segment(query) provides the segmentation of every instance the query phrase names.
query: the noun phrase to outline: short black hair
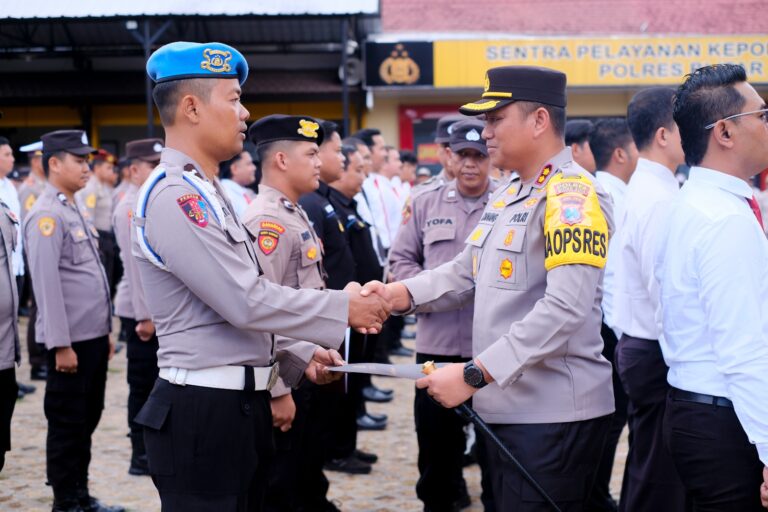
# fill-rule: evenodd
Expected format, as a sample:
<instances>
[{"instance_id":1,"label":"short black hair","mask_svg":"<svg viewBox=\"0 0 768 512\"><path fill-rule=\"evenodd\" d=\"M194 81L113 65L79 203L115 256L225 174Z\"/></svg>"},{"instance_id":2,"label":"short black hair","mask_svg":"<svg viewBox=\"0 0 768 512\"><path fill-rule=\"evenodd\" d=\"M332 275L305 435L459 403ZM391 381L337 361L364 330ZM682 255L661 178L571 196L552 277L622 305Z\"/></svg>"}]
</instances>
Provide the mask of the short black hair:
<instances>
[{"instance_id":1,"label":"short black hair","mask_svg":"<svg viewBox=\"0 0 768 512\"><path fill-rule=\"evenodd\" d=\"M622 118L605 118L597 121L590 133L589 138L589 144L594 157L597 169L602 170L606 168L610 161L613 153L617 148L626 148L632 141L632 137L626 119Z\"/></svg>"},{"instance_id":2,"label":"short black hair","mask_svg":"<svg viewBox=\"0 0 768 512\"><path fill-rule=\"evenodd\" d=\"M658 129L663 127L672 130L673 122L673 102L675 94L674 89L667 87L651 87L640 91L633 97L628 106L627 113L627 122L638 150L644 150L651 144Z\"/></svg>"},{"instance_id":3,"label":"short black hair","mask_svg":"<svg viewBox=\"0 0 768 512\"><path fill-rule=\"evenodd\" d=\"M320 124L323 130L323 143L329 142L333 133L339 133L339 129L338 124L332 121L325 120L321 120Z\"/></svg>"},{"instance_id":4,"label":"short black hair","mask_svg":"<svg viewBox=\"0 0 768 512\"><path fill-rule=\"evenodd\" d=\"M231 179L232 175L231 169L232 165L241 159L243 154L246 150L243 150L230 159L220 163L219 166L219 179Z\"/></svg>"},{"instance_id":5,"label":"short black hair","mask_svg":"<svg viewBox=\"0 0 768 512\"><path fill-rule=\"evenodd\" d=\"M0 136L0 146L6 145L10 146L10 141L6 137Z\"/></svg>"},{"instance_id":6,"label":"short black hair","mask_svg":"<svg viewBox=\"0 0 768 512\"><path fill-rule=\"evenodd\" d=\"M50 158L55 157L61 160L63 160L68 152L61 150L63 151L47 152L43 151L42 160L44 175L47 177L49 174L49 162Z\"/></svg>"},{"instance_id":7,"label":"short black hair","mask_svg":"<svg viewBox=\"0 0 768 512\"><path fill-rule=\"evenodd\" d=\"M359 151L356 145L351 145L343 143L341 148L342 154L345 160L343 167L344 171L346 171L351 161L351 156Z\"/></svg>"},{"instance_id":8,"label":"short black hair","mask_svg":"<svg viewBox=\"0 0 768 512\"><path fill-rule=\"evenodd\" d=\"M519 101L522 110L525 115L529 115L539 108L544 108L548 112L553 130L555 134L561 137L564 135L566 120L566 112L564 108L537 102Z\"/></svg>"},{"instance_id":9,"label":"short black hair","mask_svg":"<svg viewBox=\"0 0 768 512\"><path fill-rule=\"evenodd\" d=\"M342 144L345 145L352 146L356 148L359 146L367 146L367 144L362 140L354 136L349 136L351 137L347 137L342 140Z\"/></svg>"},{"instance_id":10,"label":"short black hair","mask_svg":"<svg viewBox=\"0 0 768 512\"><path fill-rule=\"evenodd\" d=\"M588 141L590 132L595 125L589 120L574 119L576 120L568 120L565 125L565 145L570 146L573 144L578 144L580 145Z\"/></svg>"},{"instance_id":11,"label":"short black hair","mask_svg":"<svg viewBox=\"0 0 768 512\"><path fill-rule=\"evenodd\" d=\"M406 163L414 165L418 165L418 160L414 152L405 150L400 150L400 156L401 160L404 164Z\"/></svg>"},{"instance_id":12,"label":"short black hair","mask_svg":"<svg viewBox=\"0 0 768 512\"><path fill-rule=\"evenodd\" d=\"M367 128L359 130L352 136L362 141L366 145L370 148L375 145L373 137L381 134L380 130L373 128Z\"/></svg>"},{"instance_id":13,"label":"short black hair","mask_svg":"<svg viewBox=\"0 0 768 512\"><path fill-rule=\"evenodd\" d=\"M185 79L158 83L154 88L152 94L154 102L158 110L163 126L172 126L174 121L175 112L179 101L184 95L189 94L196 96L207 103L210 98L211 90L217 81L213 79Z\"/></svg>"},{"instance_id":14,"label":"short black hair","mask_svg":"<svg viewBox=\"0 0 768 512\"><path fill-rule=\"evenodd\" d=\"M679 128L687 165L692 166L700 164L707 152L710 132L704 127L721 119L737 113L742 109L747 100L733 87L736 83L748 81L745 70L741 65L729 64L718 64L700 68L687 76L683 84L677 89L673 109L673 117Z\"/></svg>"}]
</instances>

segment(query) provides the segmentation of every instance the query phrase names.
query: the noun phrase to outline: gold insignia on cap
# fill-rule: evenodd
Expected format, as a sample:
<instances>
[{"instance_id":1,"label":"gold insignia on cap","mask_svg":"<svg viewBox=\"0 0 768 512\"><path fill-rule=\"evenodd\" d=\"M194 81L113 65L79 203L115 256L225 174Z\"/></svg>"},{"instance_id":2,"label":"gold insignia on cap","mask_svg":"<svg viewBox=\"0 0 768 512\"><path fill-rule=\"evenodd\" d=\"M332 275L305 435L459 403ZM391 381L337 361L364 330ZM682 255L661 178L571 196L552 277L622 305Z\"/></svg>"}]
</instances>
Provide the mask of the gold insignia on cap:
<instances>
[{"instance_id":1,"label":"gold insignia on cap","mask_svg":"<svg viewBox=\"0 0 768 512\"><path fill-rule=\"evenodd\" d=\"M233 56L230 51L219 50L207 48L203 52L204 61L202 61L200 65L201 69L207 70L216 73L227 72L231 71L231 66L229 62Z\"/></svg>"},{"instance_id":2,"label":"gold insignia on cap","mask_svg":"<svg viewBox=\"0 0 768 512\"><path fill-rule=\"evenodd\" d=\"M50 237L53 233L55 228L56 223L54 218L46 216L39 219L37 224L40 231L42 235L46 237Z\"/></svg>"},{"instance_id":3,"label":"gold insignia on cap","mask_svg":"<svg viewBox=\"0 0 768 512\"><path fill-rule=\"evenodd\" d=\"M486 92L489 90L490 86L490 82L488 74L486 72L484 83L484 92Z\"/></svg>"},{"instance_id":4,"label":"gold insignia on cap","mask_svg":"<svg viewBox=\"0 0 768 512\"><path fill-rule=\"evenodd\" d=\"M299 121L300 127L296 132L303 136L309 138L318 138L318 134L317 131L320 127L318 123L302 119Z\"/></svg>"},{"instance_id":5,"label":"gold insignia on cap","mask_svg":"<svg viewBox=\"0 0 768 512\"><path fill-rule=\"evenodd\" d=\"M501 101L497 100L490 100L479 103L470 103L466 104L461 107L463 109L477 111L488 110L493 108Z\"/></svg>"}]
</instances>

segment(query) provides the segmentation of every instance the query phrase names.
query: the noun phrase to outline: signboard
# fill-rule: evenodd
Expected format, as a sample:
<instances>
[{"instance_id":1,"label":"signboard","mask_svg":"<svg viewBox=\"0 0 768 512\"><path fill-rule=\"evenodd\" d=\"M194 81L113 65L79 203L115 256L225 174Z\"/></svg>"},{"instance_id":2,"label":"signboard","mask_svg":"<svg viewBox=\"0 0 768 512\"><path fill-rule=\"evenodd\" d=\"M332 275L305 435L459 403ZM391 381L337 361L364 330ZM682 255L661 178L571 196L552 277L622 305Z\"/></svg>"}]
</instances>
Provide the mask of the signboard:
<instances>
[{"instance_id":1,"label":"signboard","mask_svg":"<svg viewBox=\"0 0 768 512\"><path fill-rule=\"evenodd\" d=\"M366 86L381 87L396 87L433 86L433 42L414 42L404 41L395 43L379 43L367 42L365 48L366 72Z\"/></svg>"},{"instance_id":2,"label":"signboard","mask_svg":"<svg viewBox=\"0 0 768 512\"><path fill-rule=\"evenodd\" d=\"M737 63L743 65L752 84L768 83L768 36L743 36L631 37L575 38L527 38L496 40L444 40L427 42L367 43L368 85L396 87L432 85L437 88L481 88L487 68L509 65L534 65L557 69L568 74L568 86L624 86L675 85L681 83L685 75L702 66L718 63Z\"/></svg>"}]
</instances>

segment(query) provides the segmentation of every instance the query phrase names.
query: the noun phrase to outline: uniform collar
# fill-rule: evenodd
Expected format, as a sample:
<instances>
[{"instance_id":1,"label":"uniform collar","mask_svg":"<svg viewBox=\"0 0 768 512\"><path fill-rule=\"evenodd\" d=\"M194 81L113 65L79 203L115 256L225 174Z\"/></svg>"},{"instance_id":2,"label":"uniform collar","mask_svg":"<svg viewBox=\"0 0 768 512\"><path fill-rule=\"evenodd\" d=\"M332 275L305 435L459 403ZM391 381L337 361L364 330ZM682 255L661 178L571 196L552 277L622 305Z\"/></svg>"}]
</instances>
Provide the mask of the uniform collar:
<instances>
[{"instance_id":1,"label":"uniform collar","mask_svg":"<svg viewBox=\"0 0 768 512\"><path fill-rule=\"evenodd\" d=\"M191 170L190 168L194 169L199 178L205 181L210 181L207 177L201 166L189 156L182 152L172 148L164 147L161 153L160 165L166 164L166 165L171 167L171 172L175 168L179 168L182 172Z\"/></svg>"},{"instance_id":2,"label":"uniform collar","mask_svg":"<svg viewBox=\"0 0 768 512\"><path fill-rule=\"evenodd\" d=\"M646 172L664 181L675 184L679 189L679 184L674 175L674 172L665 166L658 162L641 157L638 160L636 171Z\"/></svg>"},{"instance_id":3,"label":"uniform collar","mask_svg":"<svg viewBox=\"0 0 768 512\"><path fill-rule=\"evenodd\" d=\"M355 209L356 202L354 198L347 197L347 196L338 190L333 187L329 186L329 196L332 196L340 201L344 205L351 208Z\"/></svg>"},{"instance_id":4,"label":"uniform collar","mask_svg":"<svg viewBox=\"0 0 768 512\"><path fill-rule=\"evenodd\" d=\"M559 169L572 161L572 151L570 147L567 146L558 153L549 159L541 166L536 176L532 181L523 184L539 189L544 188L555 172Z\"/></svg>"},{"instance_id":5,"label":"uniform collar","mask_svg":"<svg viewBox=\"0 0 768 512\"><path fill-rule=\"evenodd\" d=\"M446 182L445 186L444 201L447 202L458 202L460 194L458 190L456 184L456 180L450 182Z\"/></svg>"},{"instance_id":6,"label":"uniform collar","mask_svg":"<svg viewBox=\"0 0 768 512\"><path fill-rule=\"evenodd\" d=\"M284 208L292 212L300 209L299 205L294 203L288 199L286 197L282 192L272 187L263 184L259 184L257 197L261 197L262 201L270 202L275 201L279 202Z\"/></svg>"},{"instance_id":7,"label":"uniform collar","mask_svg":"<svg viewBox=\"0 0 768 512\"><path fill-rule=\"evenodd\" d=\"M324 181L320 180L319 181L319 188L314 191L323 197L327 198L329 196L330 192L330 188Z\"/></svg>"},{"instance_id":8,"label":"uniform collar","mask_svg":"<svg viewBox=\"0 0 768 512\"><path fill-rule=\"evenodd\" d=\"M743 180L731 175L715 170L703 167L695 166L690 169L688 181L695 184L702 183L711 185L736 195L749 199L753 197L754 193L751 187Z\"/></svg>"}]
</instances>

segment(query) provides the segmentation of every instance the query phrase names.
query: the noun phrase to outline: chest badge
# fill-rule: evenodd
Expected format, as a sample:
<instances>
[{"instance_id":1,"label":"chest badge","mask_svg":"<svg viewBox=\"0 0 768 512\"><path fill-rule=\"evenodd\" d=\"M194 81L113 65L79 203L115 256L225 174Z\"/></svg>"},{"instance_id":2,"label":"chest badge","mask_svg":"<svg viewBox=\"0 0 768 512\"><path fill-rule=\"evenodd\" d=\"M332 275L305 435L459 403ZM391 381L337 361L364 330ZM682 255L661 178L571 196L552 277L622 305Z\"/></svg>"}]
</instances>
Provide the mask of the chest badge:
<instances>
[{"instance_id":1,"label":"chest badge","mask_svg":"<svg viewBox=\"0 0 768 512\"><path fill-rule=\"evenodd\" d=\"M307 252L307 257L312 260L314 260L317 256L317 248L313 246Z\"/></svg>"},{"instance_id":2,"label":"chest badge","mask_svg":"<svg viewBox=\"0 0 768 512\"><path fill-rule=\"evenodd\" d=\"M515 231L514 229L510 229L506 235L504 240L503 242L505 246L510 246L512 243L514 239L515 235Z\"/></svg>"},{"instance_id":3,"label":"chest badge","mask_svg":"<svg viewBox=\"0 0 768 512\"><path fill-rule=\"evenodd\" d=\"M511 278L513 271L513 263L509 258L505 258L501 261L499 270L500 274L505 280Z\"/></svg>"}]
</instances>

